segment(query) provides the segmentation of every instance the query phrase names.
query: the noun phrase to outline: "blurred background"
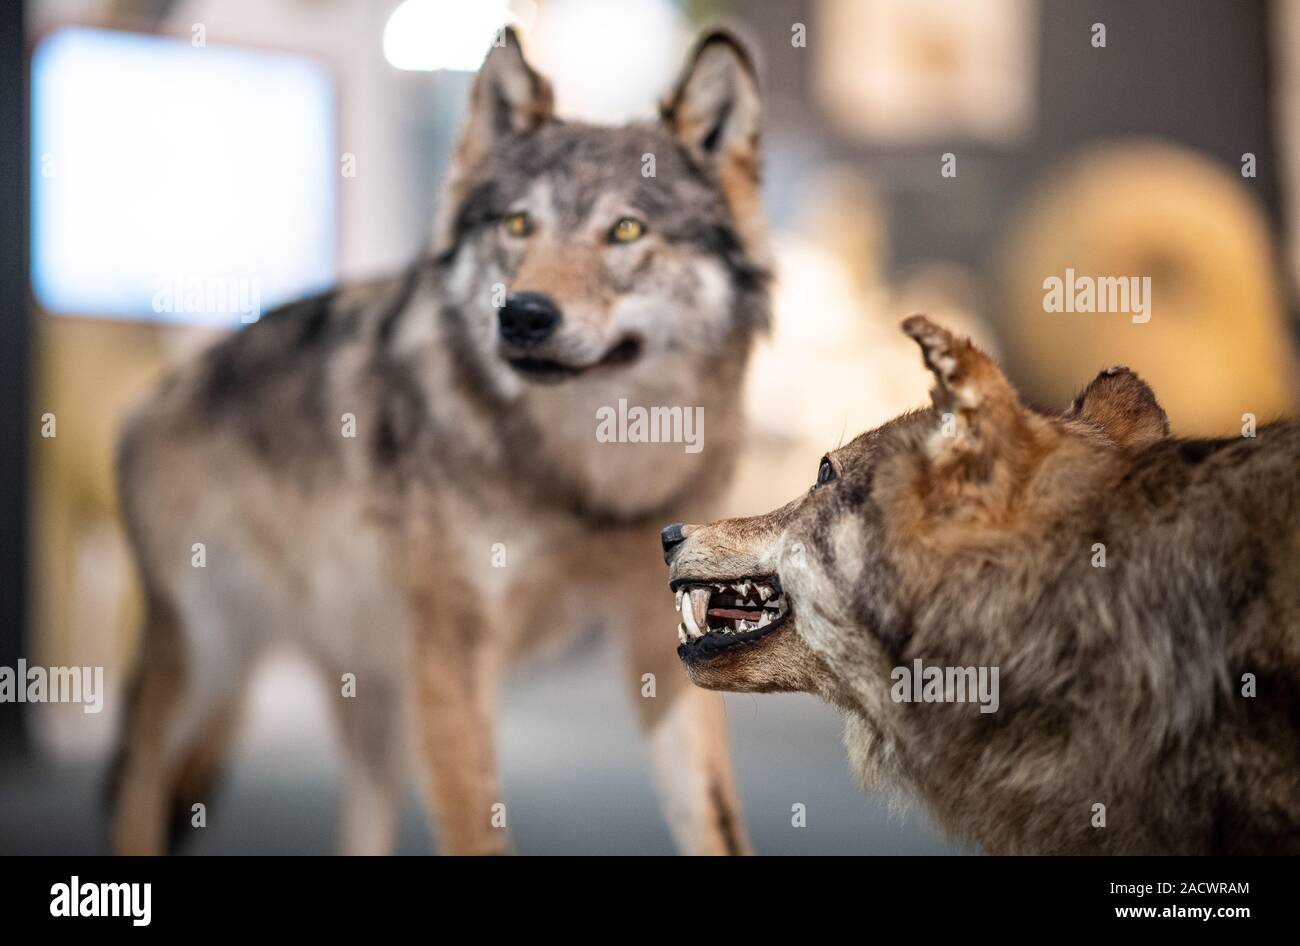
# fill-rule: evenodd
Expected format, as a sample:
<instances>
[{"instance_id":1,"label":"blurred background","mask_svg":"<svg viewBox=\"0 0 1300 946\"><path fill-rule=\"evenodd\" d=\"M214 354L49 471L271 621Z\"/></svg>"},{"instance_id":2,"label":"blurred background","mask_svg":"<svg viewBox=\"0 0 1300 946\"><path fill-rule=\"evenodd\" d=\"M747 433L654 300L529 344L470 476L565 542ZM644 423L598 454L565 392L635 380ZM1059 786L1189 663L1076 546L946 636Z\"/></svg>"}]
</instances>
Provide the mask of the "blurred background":
<instances>
[{"instance_id":1,"label":"blurred background","mask_svg":"<svg viewBox=\"0 0 1300 946\"><path fill-rule=\"evenodd\" d=\"M1197 5L1136 0L734 0L10 0L4 12L0 187L10 210L0 262L7 304L0 322L0 665L104 665L109 688L103 713L87 716L78 705L0 705L0 853L100 852L105 837L99 786L134 645L138 600L115 510L110 457L120 415L165 369L277 304L331 283L397 268L421 252L472 76L500 22L518 23L531 61L553 79L560 114L607 123L652 115L698 29L724 21L757 47L765 96L765 196L777 258L776 328L754 361L747 393L752 435L728 511L765 511L807 488L826 449L926 399L928 384L913 345L896 332L902 316L924 310L995 351L1029 400L1060 407L1103 366L1124 362L1150 380L1180 434L1225 435L1296 409L1300 189L1300 2L1252 0ZM612 644L541 656L518 668L505 692L500 755L512 833L520 853L668 853L671 849ZM956 853L917 810L891 811L885 797L861 794L847 767L836 715L810 697L726 697L748 826L761 853ZM195 852L332 852L340 765L316 677L288 654L262 669L232 773ZM1151 318L1044 312L1044 279L1081 274L1151 276ZM413 791L403 814L402 852L436 850ZM790 825L794 803L807 806L807 827Z\"/></svg>"}]
</instances>

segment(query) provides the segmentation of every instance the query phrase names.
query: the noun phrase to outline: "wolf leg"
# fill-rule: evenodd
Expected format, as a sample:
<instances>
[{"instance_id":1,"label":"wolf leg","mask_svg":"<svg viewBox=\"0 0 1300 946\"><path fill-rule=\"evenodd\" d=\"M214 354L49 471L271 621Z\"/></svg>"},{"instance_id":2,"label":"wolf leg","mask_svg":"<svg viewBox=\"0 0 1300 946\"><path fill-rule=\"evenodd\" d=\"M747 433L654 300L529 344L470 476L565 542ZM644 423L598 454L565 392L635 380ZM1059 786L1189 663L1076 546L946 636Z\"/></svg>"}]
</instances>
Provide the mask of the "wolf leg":
<instances>
[{"instance_id":1,"label":"wolf leg","mask_svg":"<svg viewBox=\"0 0 1300 946\"><path fill-rule=\"evenodd\" d=\"M392 682L367 680L354 699L340 701L337 714L344 752L346 769L340 835L340 852L349 855L379 855L392 853L396 839L397 816L400 805L405 771L402 754L401 695L399 688Z\"/></svg>"},{"instance_id":2,"label":"wolf leg","mask_svg":"<svg viewBox=\"0 0 1300 946\"><path fill-rule=\"evenodd\" d=\"M648 738L656 777L670 827L680 852L692 854L742 855L752 852L741 814L727 746L726 720L721 695L692 686L676 655L673 611L658 604L641 609L642 619L627 622L629 671L640 720ZM653 696L647 695L651 678L653 682Z\"/></svg>"},{"instance_id":3,"label":"wolf leg","mask_svg":"<svg viewBox=\"0 0 1300 946\"><path fill-rule=\"evenodd\" d=\"M217 672L198 679L186 657L180 622L173 607L155 597L149 601L140 654L131 687L111 783L112 803L111 847L118 854L159 854L174 847L175 837L169 837L169 817L173 836L180 825L188 823L192 803L206 802L238 719L239 697L236 677Z\"/></svg>"},{"instance_id":4,"label":"wolf leg","mask_svg":"<svg viewBox=\"0 0 1300 946\"><path fill-rule=\"evenodd\" d=\"M503 854L510 848L502 810L492 807L502 802L496 777L492 724L465 666L458 673L445 653L425 651L418 668L420 729L424 751L429 768L429 803L442 851L448 854Z\"/></svg>"},{"instance_id":5,"label":"wolf leg","mask_svg":"<svg viewBox=\"0 0 1300 946\"><path fill-rule=\"evenodd\" d=\"M166 729L182 698L185 682L179 627L173 609L155 600L148 602L137 665L134 670L108 787L112 809L111 848L115 854L160 854L164 851L167 787L163 761Z\"/></svg>"},{"instance_id":6,"label":"wolf leg","mask_svg":"<svg viewBox=\"0 0 1300 946\"><path fill-rule=\"evenodd\" d=\"M503 806L497 779L492 718L497 661L487 620L467 606L470 596L456 594L448 584L441 591L459 606L438 611L427 590L418 590L412 595L413 647L418 732L428 771L426 796L441 850L448 854L507 854L509 846Z\"/></svg>"}]
</instances>

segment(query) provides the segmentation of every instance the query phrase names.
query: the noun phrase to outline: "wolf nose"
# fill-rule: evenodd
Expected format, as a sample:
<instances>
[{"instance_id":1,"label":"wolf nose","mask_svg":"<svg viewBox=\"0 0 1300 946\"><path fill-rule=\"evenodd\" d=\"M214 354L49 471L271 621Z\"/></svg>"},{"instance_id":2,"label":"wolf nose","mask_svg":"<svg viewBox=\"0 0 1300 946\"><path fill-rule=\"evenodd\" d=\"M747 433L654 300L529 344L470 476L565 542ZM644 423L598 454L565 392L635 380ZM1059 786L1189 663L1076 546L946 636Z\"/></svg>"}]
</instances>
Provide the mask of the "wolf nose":
<instances>
[{"instance_id":1,"label":"wolf nose","mask_svg":"<svg viewBox=\"0 0 1300 946\"><path fill-rule=\"evenodd\" d=\"M499 327L503 339L511 344L522 347L537 345L553 334L561 319L559 308L546 295L525 292L509 294L499 314Z\"/></svg>"},{"instance_id":2,"label":"wolf nose","mask_svg":"<svg viewBox=\"0 0 1300 946\"><path fill-rule=\"evenodd\" d=\"M664 527L661 531L661 542L663 549L665 564L670 563L672 551L685 540L684 523L675 523Z\"/></svg>"}]
</instances>

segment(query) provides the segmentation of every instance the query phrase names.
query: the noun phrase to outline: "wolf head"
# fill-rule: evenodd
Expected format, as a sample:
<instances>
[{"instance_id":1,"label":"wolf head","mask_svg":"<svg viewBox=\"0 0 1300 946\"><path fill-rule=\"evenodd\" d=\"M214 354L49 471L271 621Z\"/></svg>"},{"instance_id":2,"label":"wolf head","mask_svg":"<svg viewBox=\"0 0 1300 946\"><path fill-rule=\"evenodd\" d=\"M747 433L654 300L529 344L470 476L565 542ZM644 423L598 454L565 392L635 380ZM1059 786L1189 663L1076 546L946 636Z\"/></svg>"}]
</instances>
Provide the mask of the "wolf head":
<instances>
[{"instance_id":1,"label":"wolf head","mask_svg":"<svg viewBox=\"0 0 1300 946\"><path fill-rule=\"evenodd\" d=\"M749 56L729 34L713 32L699 43L676 89L663 104L661 120L609 129L565 121L553 115L551 85L527 64L515 34L508 29L487 57L473 88L468 116L435 225L435 250L446 268L457 314L479 366L492 389L507 397L526 396L533 385L580 384L620 375L624 387L638 379L680 378L689 391L691 377L744 360L751 332L767 324L767 262L758 200L759 104L756 80Z\"/></svg>"},{"instance_id":2,"label":"wolf head","mask_svg":"<svg viewBox=\"0 0 1300 946\"><path fill-rule=\"evenodd\" d=\"M800 690L815 692L880 723L892 712L887 695L890 670L918 647L929 657L958 657L951 646L926 634L957 634L951 624L970 625L960 657L978 662L981 649L990 653L1015 617L1011 605L1001 615L943 614L944 602L994 600L983 594L991 575L1027 586L1004 590L1003 600L1031 606L1034 580L1049 580L1044 562L1017 563L1038 538L1067 532L1065 524L1096 497L1126 452L1166 437L1168 421L1147 385L1124 367L1102 372L1060 415L1050 416L1024 406L991 358L920 316L905 321L904 331L918 342L935 380L932 407L908 413L824 456L808 492L768 515L697 525L673 525L664 530L665 553L682 610L680 655L695 682L708 688L759 691Z\"/></svg>"},{"instance_id":3,"label":"wolf head","mask_svg":"<svg viewBox=\"0 0 1300 946\"><path fill-rule=\"evenodd\" d=\"M767 326L769 267L758 194L760 106L754 67L745 49L730 34L715 32L701 38L657 120L604 128L563 120L553 113L550 84L528 65L514 33L506 30L481 67L435 224L434 248L443 286L443 316L466 388L491 403L506 449L546 481L543 493L603 517L632 518L675 506L679 496L716 491L730 471L728 442L739 435L741 386L753 336ZM684 453L681 443L596 443L596 418L624 404L644 409L674 408L702 415L709 429L707 453Z\"/></svg>"}]
</instances>

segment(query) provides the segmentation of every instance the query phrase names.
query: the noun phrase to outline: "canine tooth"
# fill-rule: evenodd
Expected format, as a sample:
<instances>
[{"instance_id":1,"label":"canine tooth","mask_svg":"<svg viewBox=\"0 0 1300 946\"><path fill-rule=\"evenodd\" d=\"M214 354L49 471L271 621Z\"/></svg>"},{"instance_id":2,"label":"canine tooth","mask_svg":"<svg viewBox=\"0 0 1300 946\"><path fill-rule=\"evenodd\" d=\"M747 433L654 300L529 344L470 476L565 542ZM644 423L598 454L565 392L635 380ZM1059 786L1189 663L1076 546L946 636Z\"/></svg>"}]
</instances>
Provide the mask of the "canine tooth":
<instances>
[{"instance_id":1,"label":"canine tooth","mask_svg":"<svg viewBox=\"0 0 1300 946\"><path fill-rule=\"evenodd\" d=\"M703 636L692 608L684 608L682 612L683 625L688 635L692 640ZM694 592L692 592L692 601L694 598Z\"/></svg>"},{"instance_id":2,"label":"canine tooth","mask_svg":"<svg viewBox=\"0 0 1300 946\"><path fill-rule=\"evenodd\" d=\"M708 604L711 594L710 590L706 588L693 588L690 593L690 600L694 627L698 629L707 629L707 618Z\"/></svg>"},{"instance_id":3,"label":"canine tooth","mask_svg":"<svg viewBox=\"0 0 1300 946\"><path fill-rule=\"evenodd\" d=\"M690 639L687 635L684 625L679 623L677 631L679 642L684 645L688 643Z\"/></svg>"}]
</instances>

